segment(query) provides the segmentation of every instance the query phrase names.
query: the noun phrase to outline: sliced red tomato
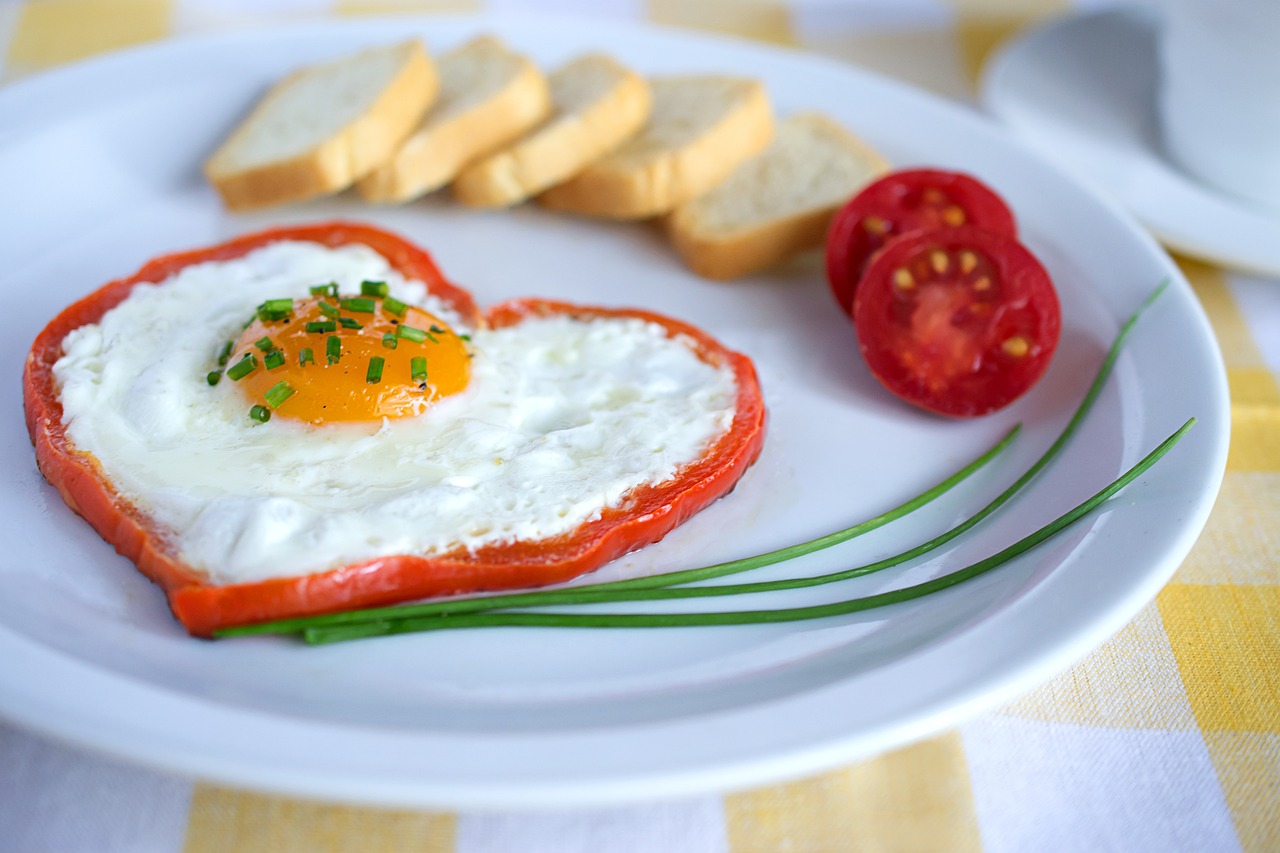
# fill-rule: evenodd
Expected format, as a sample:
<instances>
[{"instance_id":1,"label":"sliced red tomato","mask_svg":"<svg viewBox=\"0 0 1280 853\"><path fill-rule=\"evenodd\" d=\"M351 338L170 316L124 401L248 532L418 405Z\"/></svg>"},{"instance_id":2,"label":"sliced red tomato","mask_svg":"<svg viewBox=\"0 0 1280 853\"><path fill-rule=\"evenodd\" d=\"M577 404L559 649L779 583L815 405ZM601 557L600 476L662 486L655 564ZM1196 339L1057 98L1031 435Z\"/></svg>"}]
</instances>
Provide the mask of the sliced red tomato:
<instances>
[{"instance_id":1,"label":"sliced red tomato","mask_svg":"<svg viewBox=\"0 0 1280 853\"><path fill-rule=\"evenodd\" d=\"M986 414L1008 405L1031 388L1046 370L1060 337L1060 304L1048 273L1031 253L1013 237L974 227L917 232L898 238L881 251L866 269L854 299L854 321L861 349L873 374L894 394L923 408L946 415L966 417Z\"/></svg>"},{"instance_id":2,"label":"sliced red tomato","mask_svg":"<svg viewBox=\"0 0 1280 853\"><path fill-rule=\"evenodd\" d=\"M539 300L520 300L497 305L482 318L468 293L446 282L425 252L394 234L361 225L334 223L264 231L205 249L155 259L132 276L108 284L63 311L38 335L25 364L23 386L26 417L40 470L73 509L146 576L164 588L173 612L192 635L209 636L218 628L386 604L429 596L543 585L570 579L658 539L731 489L762 450L766 409L751 360L727 349L700 330L678 321L637 310L592 308ZM632 490L622 503L568 534L545 540L497 545L430 556L395 555L302 576L223 586L211 585L200 571L182 561L166 531L118 493L92 456L76 449L67 437L52 367L61 355L63 338L74 329L99 320L140 282L158 282L190 264L238 257L270 242L288 239L313 241L330 246L365 244L379 252L401 273L421 281L478 325L507 326L532 316L553 315L638 317L662 326L670 336L688 341L702 360L734 371L738 391L737 406L731 425L698 460L683 467L672 480Z\"/></svg>"},{"instance_id":3,"label":"sliced red tomato","mask_svg":"<svg viewBox=\"0 0 1280 853\"><path fill-rule=\"evenodd\" d=\"M1010 209L996 192L974 177L961 173L929 169L913 169L890 173L866 186L836 214L828 231L825 260L828 282L839 304L851 316L855 290L871 257L893 238L915 230L930 230L941 227L977 226L1016 237L1016 224Z\"/></svg>"}]
</instances>

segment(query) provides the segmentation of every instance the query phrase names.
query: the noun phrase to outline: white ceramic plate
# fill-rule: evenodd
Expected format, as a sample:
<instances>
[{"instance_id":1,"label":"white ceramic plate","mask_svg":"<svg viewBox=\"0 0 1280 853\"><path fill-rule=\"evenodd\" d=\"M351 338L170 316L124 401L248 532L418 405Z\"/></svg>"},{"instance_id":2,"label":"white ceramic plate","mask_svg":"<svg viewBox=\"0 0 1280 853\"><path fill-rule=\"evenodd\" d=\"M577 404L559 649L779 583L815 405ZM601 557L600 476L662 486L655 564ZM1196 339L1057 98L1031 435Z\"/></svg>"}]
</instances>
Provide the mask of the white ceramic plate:
<instances>
[{"instance_id":1,"label":"white ceramic plate","mask_svg":"<svg viewBox=\"0 0 1280 853\"><path fill-rule=\"evenodd\" d=\"M823 769L928 735L1045 681L1121 628L1172 574L1203 526L1223 473L1229 425L1224 371L1204 316L1173 264L1131 221L970 111L832 62L761 46L630 26L516 19L435 19L349 22L219 36L125 53L30 80L0 93L0 183L10 201L0 254L10 296L3 318L3 528L8 555L0 565L0 713L36 730L153 765L237 785L329 798L460 807L606 803L746 786ZM17 379L28 343L62 306L155 255L275 224L340 216L373 220L431 248L445 271L486 303L521 293L654 308L692 321L757 360L771 415L766 452L733 493L658 544L601 570L601 578L698 565L794 543L879 513L943 478L1020 420L1026 429L1011 452L933 507L862 540L773 569L766 576L821 572L866 562L928 538L984 504L1043 451L1074 409L1120 321L1166 276L1174 286L1142 322L1091 418L1058 464L1006 511L935 560L832 586L769 595L752 606L790 606L862 595L933 577L999 549L1093 493L1193 414L1201 423L1158 467L1097 515L996 573L921 601L855 616L787 625L607 632L513 629L412 636L310 649L274 638L219 642L190 640L169 616L161 595L71 513L35 469L22 418ZM684 271L654 228L562 218L531 206L508 212L468 212L442 197L396 209L369 208L348 197L251 216L228 216L198 174L201 160L272 79L301 64L417 33L438 51L477 31L495 31L548 65L587 49L605 49L646 72L718 71L762 76L781 114L818 107L858 130L896 162L968 169L1004 192L1020 219L1025 239L1056 277L1065 314L1062 344L1045 380L1009 410L977 421L944 421L897 403L870 377L813 261L732 284L703 282Z\"/></svg>"},{"instance_id":2,"label":"white ceramic plate","mask_svg":"<svg viewBox=\"0 0 1280 853\"><path fill-rule=\"evenodd\" d=\"M1156 23L1147 9L1117 9L1068 17L1045 26L1007 44L985 66L980 96L985 107L1012 129L1013 133L1098 189L1113 195L1164 243L1177 251L1242 270L1280 278L1280 210L1270 211L1201 184L1170 162L1160 143L1155 112L1158 71L1155 39Z\"/></svg>"}]
</instances>

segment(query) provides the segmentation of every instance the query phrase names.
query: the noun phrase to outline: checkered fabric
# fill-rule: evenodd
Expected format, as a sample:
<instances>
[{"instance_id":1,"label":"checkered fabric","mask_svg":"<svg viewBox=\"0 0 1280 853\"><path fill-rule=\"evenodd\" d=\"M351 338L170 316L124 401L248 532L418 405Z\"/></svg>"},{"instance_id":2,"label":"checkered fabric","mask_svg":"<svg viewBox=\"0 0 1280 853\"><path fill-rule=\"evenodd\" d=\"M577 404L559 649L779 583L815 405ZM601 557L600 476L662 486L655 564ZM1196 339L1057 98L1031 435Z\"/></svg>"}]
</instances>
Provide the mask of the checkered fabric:
<instances>
[{"instance_id":1,"label":"checkered fabric","mask_svg":"<svg viewBox=\"0 0 1280 853\"><path fill-rule=\"evenodd\" d=\"M769 851L1280 851L1280 281L1234 274L1194 261L1179 259L1218 335L1229 371L1233 427L1228 473L1208 528L1171 583L1117 636L1061 676L1027 696L924 742L805 781L663 804L544 814L393 810L321 804L236 790L153 772L55 743L0 723L0 853L307 851L457 851L461 853L629 851L765 853ZM980 63L993 47L1038 19L1072 10L1068 0L859 0L800 3L665 0L98 0L0 0L0 83L96 54L173 36L334 16L392 12L428 13L532 8L690 27L800 47L885 72L948 96L971 100Z\"/></svg>"}]
</instances>

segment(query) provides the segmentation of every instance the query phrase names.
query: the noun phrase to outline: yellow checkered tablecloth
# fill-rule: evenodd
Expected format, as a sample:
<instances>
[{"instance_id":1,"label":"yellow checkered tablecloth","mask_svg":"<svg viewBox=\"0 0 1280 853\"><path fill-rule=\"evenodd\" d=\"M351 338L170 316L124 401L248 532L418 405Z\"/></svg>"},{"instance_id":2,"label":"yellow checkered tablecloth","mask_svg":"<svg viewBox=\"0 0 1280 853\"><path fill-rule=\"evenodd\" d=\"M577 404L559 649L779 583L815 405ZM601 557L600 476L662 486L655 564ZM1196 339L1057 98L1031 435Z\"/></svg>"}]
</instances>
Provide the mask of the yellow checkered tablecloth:
<instances>
[{"instance_id":1,"label":"yellow checkered tablecloth","mask_svg":"<svg viewBox=\"0 0 1280 853\"><path fill-rule=\"evenodd\" d=\"M147 851L593 851L1040 851L1278 851L1280 838L1280 281L1244 276L1182 258L1181 263L1213 323L1228 366L1234 423L1226 481L1207 529L1174 580L1117 636L1054 682L940 736L865 762L796 783L654 805L544 814L431 812L328 805L233 790L118 763L0 724L0 851ZM98 53L170 36L339 15L525 8L672 24L795 45L876 69L949 96L972 99L977 70L992 47L1033 21L1085 5L1053 0L856 0L800 3L667 0L372 0L0 0L0 80L9 80Z\"/></svg>"}]
</instances>

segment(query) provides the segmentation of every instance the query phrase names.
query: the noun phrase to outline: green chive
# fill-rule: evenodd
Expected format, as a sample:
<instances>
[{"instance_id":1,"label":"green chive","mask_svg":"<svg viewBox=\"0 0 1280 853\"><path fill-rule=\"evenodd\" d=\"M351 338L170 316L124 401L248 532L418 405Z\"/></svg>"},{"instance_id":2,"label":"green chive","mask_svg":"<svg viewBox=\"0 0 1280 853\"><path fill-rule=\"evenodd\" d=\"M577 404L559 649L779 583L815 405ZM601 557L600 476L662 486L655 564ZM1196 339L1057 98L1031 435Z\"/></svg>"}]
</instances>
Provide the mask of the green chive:
<instances>
[{"instance_id":1,"label":"green chive","mask_svg":"<svg viewBox=\"0 0 1280 853\"><path fill-rule=\"evenodd\" d=\"M382 302L382 306L383 310L396 316L404 316L407 309L407 304L391 296L385 296Z\"/></svg>"},{"instance_id":2,"label":"green chive","mask_svg":"<svg viewBox=\"0 0 1280 853\"><path fill-rule=\"evenodd\" d=\"M335 331L337 327L336 323L332 321L313 321L305 324L305 331L309 333L326 333Z\"/></svg>"},{"instance_id":3,"label":"green chive","mask_svg":"<svg viewBox=\"0 0 1280 853\"><path fill-rule=\"evenodd\" d=\"M387 348L395 350L399 342L394 332L386 332L382 337L382 345Z\"/></svg>"},{"instance_id":4,"label":"green chive","mask_svg":"<svg viewBox=\"0 0 1280 853\"><path fill-rule=\"evenodd\" d=\"M226 340L223 344L219 351L217 358L217 362L219 366L225 366L228 361L233 350L234 344L233 340Z\"/></svg>"},{"instance_id":5,"label":"green chive","mask_svg":"<svg viewBox=\"0 0 1280 853\"><path fill-rule=\"evenodd\" d=\"M264 423L270 420L271 416L271 412L267 407L260 405L253 405L249 411L249 417L254 420L260 423Z\"/></svg>"},{"instance_id":6,"label":"green chive","mask_svg":"<svg viewBox=\"0 0 1280 853\"><path fill-rule=\"evenodd\" d=\"M272 370L284 366L286 360L284 354L281 350L275 349L264 355L264 365L267 370Z\"/></svg>"},{"instance_id":7,"label":"green chive","mask_svg":"<svg viewBox=\"0 0 1280 853\"><path fill-rule=\"evenodd\" d=\"M339 302L341 309L358 313L372 313L376 307L376 302L372 299L360 297L352 297L343 299Z\"/></svg>"},{"instance_id":8,"label":"green chive","mask_svg":"<svg viewBox=\"0 0 1280 853\"><path fill-rule=\"evenodd\" d=\"M269 352L276 347L269 337L264 336L255 342L255 347L264 352Z\"/></svg>"},{"instance_id":9,"label":"green chive","mask_svg":"<svg viewBox=\"0 0 1280 853\"><path fill-rule=\"evenodd\" d=\"M219 382L222 375L221 371L211 371L206 376L207 383L211 386L216 386Z\"/></svg>"},{"instance_id":10,"label":"green chive","mask_svg":"<svg viewBox=\"0 0 1280 853\"><path fill-rule=\"evenodd\" d=\"M293 300L289 298L268 299L257 308L257 316L263 320L284 320L293 312Z\"/></svg>"},{"instance_id":11,"label":"green chive","mask_svg":"<svg viewBox=\"0 0 1280 853\"><path fill-rule=\"evenodd\" d=\"M460 334L458 337L462 340L468 342L472 341L471 335L467 334Z\"/></svg>"},{"instance_id":12,"label":"green chive","mask_svg":"<svg viewBox=\"0 0 1280 853\"><path fill-rule=\"evenodd\" d=\"M417 356L411 358L411 379L415 382L422 382L427 380L427 363L425 357Z\"/></svg>"},{"instance_id":13,"label":"green chive","mask_svg":"<svg viewBox=\"0 0 1280 853\"><path fill-rule=\"evenodd\" d=\"M382 281L376 281L366 280L361 283L361 293L365 296L386 297L389 292L389 287L387 283Z\"/></svg>"},{"instance_id":14,"label":"green chive","mask_svg":"<svg viewBox=\"0 0 1280 853\"><path fill-rule=\"evenodd\" d=\"M258 361L256 356L251 353L246 353L238 362L227 369L225 374L234 381L237 381L253 372L258 367Z\"/></svg>"},{"instance_id":15,"label":"green chive","mask_svg":"<svg viewBox=\"0 0 1280 853\"><path fill-rule=\"evenodd\" d=\"M331 365L338 363L341 353L341 344L340 339L336 336L328 336L326 343L326 351L327 363Z\"/></svg>"},{"instance_id":16,"label":"green chive","mask_svg":"<svg viewBox=\"0 0 1280 853\"><path fill-rule=\"evenodd\" d=\"M403 324L397 326L396 332L397 336L413 342L420 343L424 342L428 337L428 333L421 329Z\"/></svg>"},{"instance_id":17,"label":"green chive","mask_svg":"<svg viewBox=\"0 0 1280 853\"><path fill-rule=\"evenodd\" d=\"M366 382L370 384L378 384L381 380L385 359L380 356L375 356L370 359L366 375Z\"/></svg>"},{"instance_id":18,"label":"green chive","mask_svg":"<svg viewBox=\"0 0 1280 853\"><path fill-rule=\"evenodd\" d=\"M322 299L318 302L318 307L322 314L336 320L339 316L339 308Z\"/></svg>"},{"instance_id":19,"label":"green chive","mask_svg":"<svg viewBox=\"0 0 1280 853\"><path fill-rule=\"evenodd\" d=\"M347 317L340 317L339 320L340 325L344 328L358 330L362 329L364 326L353 318Z\"/></svg>"},{"instance_id":20,"label":"green chive","mask_svg":"<svg viewBox=\"0 0 1280 853\"><path fill-rule=\"evenodd\" d=\"M314 354L312 348L301 348L299 355L299 366L314 363Z\"/></svg>"},{"instance_id":21,"label":"green chive","mask_svg":"<svg viewBox=\"0 0 1280 853\"><path fill-rule=\"evenodd\" d=\"M314 296L329 296L337 299L339 287L336 281L328 284L309 287L310 293Z\"/></svg>"},{"instance_id":22,"label":"green chive","mask_svg":"<svg viewBox=\"0 0 1280 853\"><path fill-rule=\"evenodd\" d=\"M295 389L286 381L280 381L271 387L264 395L266 403L273 409L278 408L285 401L295 393Z\"/></svg>"}]
</instances>

